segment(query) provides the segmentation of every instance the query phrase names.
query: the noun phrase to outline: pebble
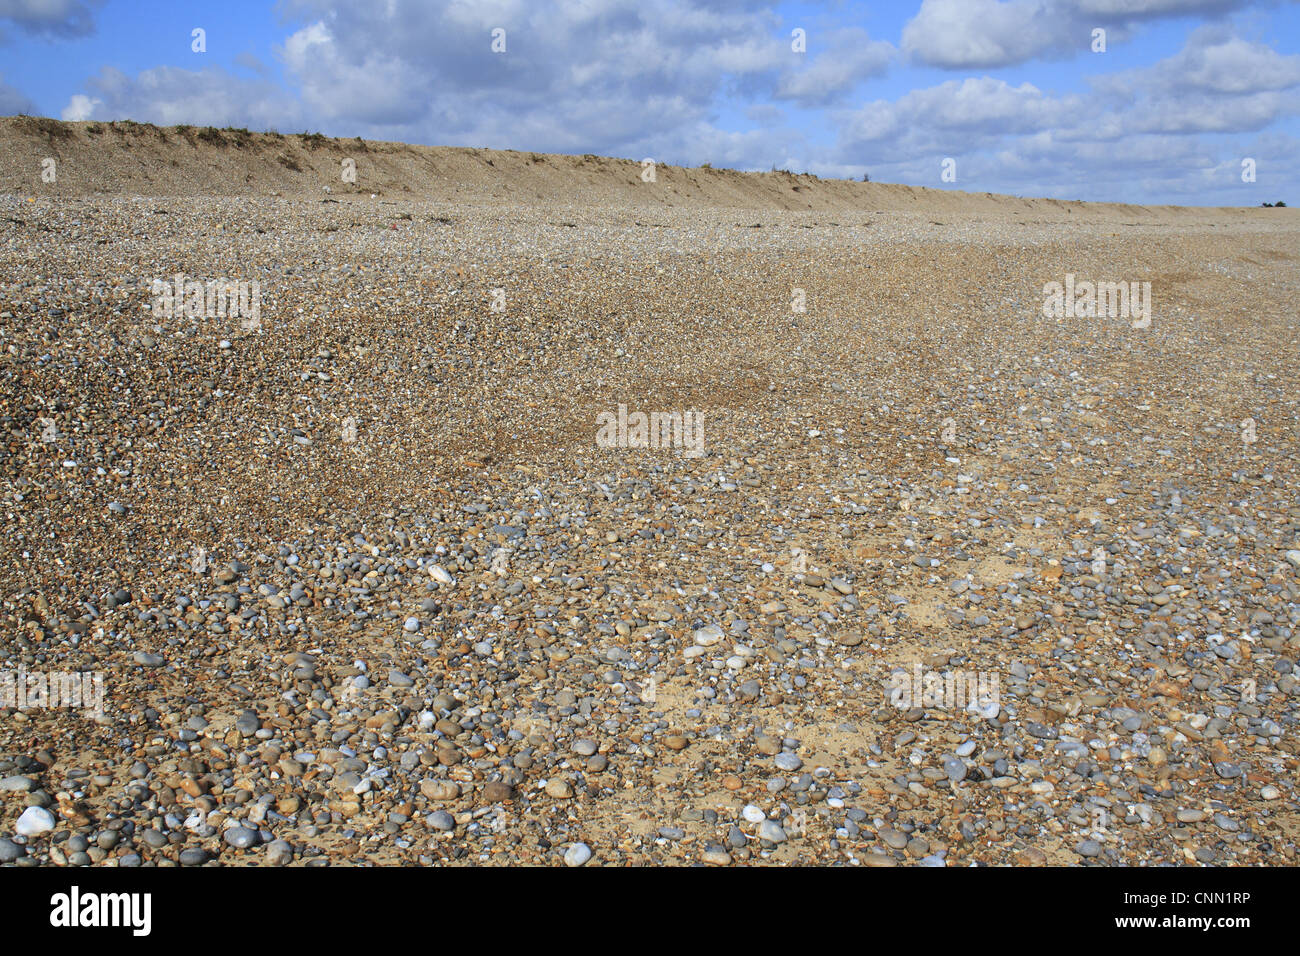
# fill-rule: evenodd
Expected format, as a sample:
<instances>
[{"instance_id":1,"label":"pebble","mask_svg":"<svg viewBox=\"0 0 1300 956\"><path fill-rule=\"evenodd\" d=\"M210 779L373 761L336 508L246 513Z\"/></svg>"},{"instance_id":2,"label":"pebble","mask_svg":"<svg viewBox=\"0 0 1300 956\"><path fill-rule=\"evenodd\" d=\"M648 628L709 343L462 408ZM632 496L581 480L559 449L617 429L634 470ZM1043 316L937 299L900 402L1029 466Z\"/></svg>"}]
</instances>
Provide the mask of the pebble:
<instances>
[{"instance_id":1,"label":"pebble","mask_svg":"<svg viewBox=\"0 0 1300 956\"><path fill-rule=\"evenodd\" d=\"M905 848L908 843L908 838L906 834L892 828L884 827L878 829L877 834L881 840L891 848L900 850Z\"/></svg>"},{"instance_id":2,"label":"pebble","mask_svg":"<svg viewBox=\"0 0 1300 956\"><path fill-rule=\"evenodd\" d=\"M246 849L254 845L259 840L257 831L241 826L237 826L226 829L223 834L223 840L229 845L238 849Z\"/></svg>"},{"instance_id":3,"label":"pebble","mask_svg":"<svg viewBox=\"0 0 1300 956\"><path fill-rule=\"evenodd\" d=\"M803 765L802 760L795 754L787 752L779 753L774 759L774 762L778 768L790 772L799 770Z\"/></svg>"},{"instance_id":4,"label":"pebble","mask_svg":"<svg viewBox=\"0 0 1300 956\"><path fill-rule=\"evenodd\" d=\"M457 799L461 792L460 785L452 781L437 779L426 779L420 783L420 792L429 799L443 802Z\"/></svg>"},{"instance_id":5,"label":"pebble","mask_svg":"<svg viewBox=\"0 0 1300 956\"><path fill-rule=\"evenodd\" d=\"M450 813L444 810L440 810L432 813L428 816L427 821L430 827L441 832L449 832L455 829L456 823L454 816Z\"/></svg>"},{"instance_id":6,"label":"pebble","mask_svg":"<svg viewBox=\"0 0 1300 956\"><path fill-rule=\"evenodd\" d=\"M765 820L759 825L758 832L758 836L763 840L769 843L779 844L784 842L788 839L786 833L782 827L772 820Z\"/></svg>"},{"instance_id":7,"label":"pebble","mask_svg":"<svg viewBox=\"0 0 1300 956\"><path fill-rule=\"evenodd\" d=\"M42 807L34 806L28 806L14 823L14 832L22 836L36 836L53 830L56 824L55 816Z\"/></svg>"},{"instance_id":8,"label":"pebble","mask_svg":"<svg viewBox=\"0 0 1300 956\"><path fill-rule=\"evenodd\" d=\"M584 865L592 858L592 850L584 843L575 843L568 847L564 854L564 861L567 866L572 867L579 867Z\"/></svg>"},{"instance_id":9,"label":"pebble","mask_svg":"<svg viewBox=\"0 0 1300 956\"><path fill-rule=\"evenodd\" d=\"M721 628L716 625L710 624L695 630L693 634L693 639L695 644L702 647L707 647L718 643L724 639L725 635Z\"/></svg>"},{"instance_id":10,"label":"pebble","mask_svg":"<svg viewBox=\"0 0 1300 956\"><path fill-rule=\"evenodd\" d=\"M489 781L483 786L483 799L489 803L498 803L513 800L515 796L514 787L500 781Z\"/></svg>"}]
</instances>

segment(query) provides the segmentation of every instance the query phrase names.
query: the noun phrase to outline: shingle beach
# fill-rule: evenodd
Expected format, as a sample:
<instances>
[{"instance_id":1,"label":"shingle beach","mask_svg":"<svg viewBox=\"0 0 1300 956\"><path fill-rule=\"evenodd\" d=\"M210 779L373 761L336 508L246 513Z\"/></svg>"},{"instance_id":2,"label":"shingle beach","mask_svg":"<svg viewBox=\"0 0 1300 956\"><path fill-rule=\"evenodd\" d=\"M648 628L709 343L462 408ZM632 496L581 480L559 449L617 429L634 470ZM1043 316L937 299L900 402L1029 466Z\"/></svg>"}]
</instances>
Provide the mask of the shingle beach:
<instances>
[{"instance_id":1,"label":"shingle beach","mask_svg":"<svg viewBox=\"0 0 1300 956\"><path fill-rule=\"evenodd\" d=\"M264 149L144 140L199 156L152 180L131 171L131 137L72 123L67 137L3 120L4 154L28 171L0 182L0 671L13 675L101 674L103 716L56 705L0 708L0 861L19 865L640 864L1022 865L1026 863L1296 865L1300 792L1300 498L1297 494L1300 217L1293 211L1086 206L756 174L662 168L649 184L634 162L511 154L370 145L349 185L336 172L352 140ZM1048 285L1149 282L1149 315L1045 315ZM257 295L255 315L159 306L179 276ZM59 186L41 183L35 156L62 149Z\"/></svg>"}]
</instances>

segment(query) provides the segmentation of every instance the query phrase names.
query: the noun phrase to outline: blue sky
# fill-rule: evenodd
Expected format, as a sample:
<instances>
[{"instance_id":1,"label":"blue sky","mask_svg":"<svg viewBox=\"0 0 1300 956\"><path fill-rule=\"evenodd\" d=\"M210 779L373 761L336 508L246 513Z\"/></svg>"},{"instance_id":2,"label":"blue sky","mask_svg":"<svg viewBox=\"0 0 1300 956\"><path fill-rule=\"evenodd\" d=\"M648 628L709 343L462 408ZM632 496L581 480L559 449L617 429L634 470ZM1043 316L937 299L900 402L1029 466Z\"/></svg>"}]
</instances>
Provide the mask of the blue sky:
<instances>
[{"instance_id":1,"label":"blue sky","mask_svg":"<svg viewBox=\"0 0 1300 956\"><path fill-rule=\"evenodd\" d=\"M232 0L220 4L113 0L0 0L0 114L26 112L65 118L244 127L435 144L610 155L749 169L787 168L821 175L1030 196L1154 203L1249 205L1280 199L1300 203L1300 5L1292 0L914 0L878 3L761 3L742 0L286 0L274 4ZM505 52L492 52L492 30L505 30ZM1242 182L1242 160L1254 160L1255 182ZM205 30L205 52L192 50L193 29ZM795 29L805 31L806 52L791 48ZM1096 29L1105 30L1105 52L1091 50ZM941 178L947 159L955 181Z\"/></svg>"}]
</instances>

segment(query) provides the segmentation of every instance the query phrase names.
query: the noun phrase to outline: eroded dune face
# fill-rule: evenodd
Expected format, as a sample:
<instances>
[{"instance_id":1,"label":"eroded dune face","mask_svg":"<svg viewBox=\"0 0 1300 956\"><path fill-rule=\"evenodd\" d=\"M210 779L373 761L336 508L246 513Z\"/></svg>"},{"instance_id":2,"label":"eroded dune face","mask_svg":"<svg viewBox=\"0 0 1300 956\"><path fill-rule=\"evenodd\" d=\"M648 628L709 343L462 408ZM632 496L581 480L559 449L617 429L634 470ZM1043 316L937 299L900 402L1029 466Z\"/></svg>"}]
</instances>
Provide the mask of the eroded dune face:
<instances>
[{"instance_id":1,"label":"eroded dune face","mask_svg":"<svg viewBox=\"0 0 1300 956\"><path fill-rule=\"evenodd\" d=\"M5 161L0 236L0 384L4 673L0 757L5 791L63 793L42 812L86 838L85 850L54 844L41 814L28 815L26 844L0 840L5 857L299 863L319 857L381 861L1030 863L1289 862L1297 708L1296 296L1296 221L1289 210L1150 210L930 194L895 187L664 168L647 184L636 163L363 144L353 184L338 179L343 142L212 142L138 130L16 131L7 119L5 158L58 146L58 182L28 182ZM1080 283L1139 286L1145 314L1063 308ZM188 151L203 161L147 164L147 183L123 172L135 150ZM102 717L71 693L69 674L101 675Z\"/></svg>"}]
</instances>

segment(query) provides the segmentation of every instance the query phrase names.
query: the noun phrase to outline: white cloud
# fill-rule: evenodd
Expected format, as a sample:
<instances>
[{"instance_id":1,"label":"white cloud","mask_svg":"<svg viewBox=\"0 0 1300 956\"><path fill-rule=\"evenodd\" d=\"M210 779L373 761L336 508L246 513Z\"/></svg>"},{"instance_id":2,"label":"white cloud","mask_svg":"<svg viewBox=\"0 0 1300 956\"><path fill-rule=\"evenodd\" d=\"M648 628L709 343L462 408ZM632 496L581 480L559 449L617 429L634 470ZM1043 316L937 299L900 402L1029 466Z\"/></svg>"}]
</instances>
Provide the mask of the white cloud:
<instances>
[{"instance_id":1,"label":"white cloud","mask_svg":"<svg viewBox=\"0 0 1300 956\"><path fill-rule=\"evenodd\" d=\"M1233 35L1223 28L1202 28L1193 34L1184 50L1149 70L1132 73L1136 85L1153 86L1168 90L1191 89L1214 93L1240 94L1284 90L1300 84L1300 55L1283 55L1263 44L1249 42Z\"/></svg>"},{"instance_id":2,"label":"white cloud","mask_svg":"<svg viewBox=\"0 0 1300 956\"><path fill-rule=\"evenodd\" d=\"M1035 0L923 0L920 11L904 26L901 48L921 62L943 68L988 68L1023 62L1043 53L1062 47L1064 43L1056 12L1051 5Z\"/></svg>"},{"instance_id":3,"label":"white cloud","mask_svg":"<svg viewBox=\"0 0 1300 956\"><path fill-rule=\"evenodd\" d=\"M1093 77L1088 92L1060 96L1032 84L976 75L913 90L895 99L848 99L892 65L900 51L855 27L834 30L809 22L807 54L790 51L790 21L744 0L565 0L543 6L519 0L430 4L406 0L369 4L289 0L287 12L296 25L277 51L292 91L277 86L255 58L236 59L253 73L156 67L132 77L105 67L68 101L63 117L302 130L412 142L655 158L661 162L766 169L774 165L831 174L938 185L941 158L958 158L957 188L1096 199L1139 199L1145 182L1174 195L1204 185L1254 134L1297 111L1300 61L1215 24L1195 31L1181 51L1147 68ZM1000 65L1088 43L1090 27L1063 43L1064 32L1107 17L1112 40L1136 20L1234 8L1236 4L1164 0L925 0L902 36L901 49L917 60L955 67L977 62ZM492 28L506 29L507 53L492 53ZM1109 57L1086 61L1104 70Z\"/></svg>"},{"instance_id":4,"label":"white cloud","mask_svg":"<svg viewBox=\"0 0 1300 956\"><path fill-rule=\"evenodd\" d=\"M93 94L73 94L63 112L64 117L103 120L130 119L164 125L238 126L252 129L285 128L292 130L303 121L301 108L294 97L272 84L235 77L223 70L212 68L197 71L165 66L143 71L133 78L112 67L105 67L85 85Z\"/></svg>"},{"instance_id":5,"label":"white cloud","mask_svg":"<svg viewBox=\"0 0 1300 956\"><path fill-rule=\"evenodd\" d=\"M1068 124L1081 106L1078 96L1056 100L1026 82L1017 87L997 79L984 77L949 81L934 87L913 90L895 102L877 101L841 118L841 145L862 155L885 157L934 153L957 155L988 146L1002 137L1027 134Z\"/></svg>"},{"instance_id":6,"label":"white cloud","mask_svg":"<svg viewBox=\"0 0 1300 956\"><path fill-rule=\"evenodd\" d=\"M1141 22L1191 15L1220 15L1250 6L1253 0L923 0L919 11L903 28L902 49L917 62L946 69L986 69L1015 65L1042 57L1058 57L1090 50L1093 28L1106 28L1108 44L1124 41Z\"/></svg>"},{"instance_id":7,"label":"white cloud","mask_svg":"<svg viewBox=\"0 0 1300 956\"><path fill-rule=\"evenodd\" d=\"M83 94L74 94L69 101L68 105L61 111L61 119L68 121L85 121L93 118L96 109L103 106L102 101L87 96Z\"/></svg>"},{"instance_id":8,"label":"white cloud","mask_svg":"<svg viewBox=\"0 0 1300 956\"><path fill-rule=\"evenodd\" d=\"M800 81L793 66L788 33L775 13L735 0L567 0L545 5L499 0L487 3L454 2L439 6L408 0L392 0L384 5L298 0L288 10L307 22L284 42L282 57L308 111L332 128L348 122L347 134L442 143L508 146L522 141L535 150L594 149L632 157L648 153L676 162L704 156L680 131L708 128L721 100L729 93L745 101L768 99L781 82L787 97L800 100L826 98L882 66L881 46L852 51L846 65L813 64L814 73ZM492 52L492 30L505 29L506 53Z\"/></svg>"},{"instance_id":9,"label":"white cloud","mask_svg":"<svg viewBox=\"0 0 1300 956\"><path fill-rule=\"evenodd\" d=\"M1223 27L1212 26L1197 29L1180 52L1149 67L1095 77L1091 83L1099 98L1126 116L1126 129L1142 132L1239 132L1259 130L1280 117L1300 113L1300 98L1291 90L1300 85L1300 55L1283 56L1265 45L1244 40Z\"/></svg>"},{"instance_id":10,"label":"white cloud","mask_svg":"<svg viewBox=\"0 0 1300 956\"><path fill-rule=\"evenodd\" d=\"M813 57L811 62L801 68L787 68L781 75L774 92L775 98L793 100L805 105L823 105L848 92L863 79L884 74L895 56L896 50L889 42L872 40L865 30L850 28L831 33L825 51L814 54L815 47L806 54L791 54L792 57Z\"/></svg>"},{"instance_id":11,"label":"white cloud","mask_svg":"<svg viewBox=\"0 0 1300 956\"><path fill-rule=\"evenodd\" d=\"M1149 67L1093 78L1091 93L1051 96L1029 84L1014 85L988 77L949 82L909 92L895 101L874 101L855 111L836 114L841 136L831 164L868 171L876 181L895 179L940 187L941 158L956 157L958 176L954 188L1073 198L1139 200L1157 193L1164 201L1207 202L1211 190L1217 202L1255 204L1223 170L1239 169L1240 156L1249 155L1243 136L1267 131L1280 119L1300 114L1300 57L1282 55L1266 45L1245 41L1221 25L1198 28L1179 52ZM1291 163L1273 160L1277 187L1298 182Z\"/></svg>"}]
</instances>

